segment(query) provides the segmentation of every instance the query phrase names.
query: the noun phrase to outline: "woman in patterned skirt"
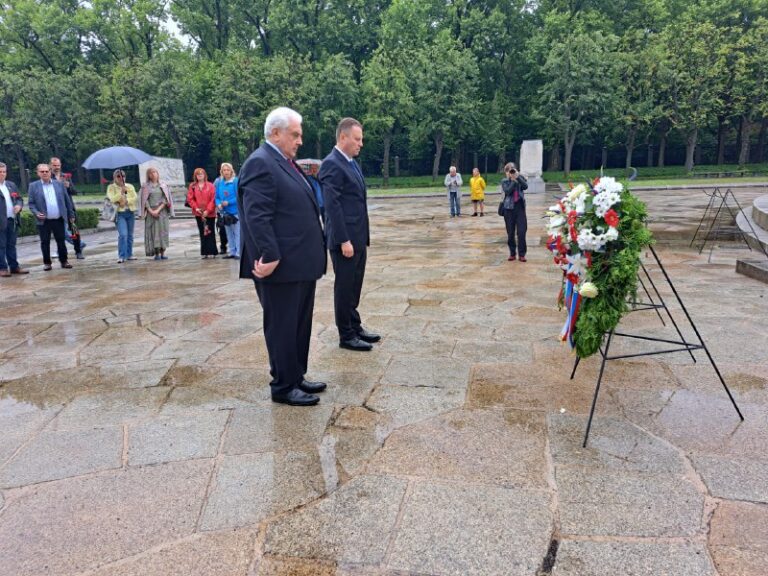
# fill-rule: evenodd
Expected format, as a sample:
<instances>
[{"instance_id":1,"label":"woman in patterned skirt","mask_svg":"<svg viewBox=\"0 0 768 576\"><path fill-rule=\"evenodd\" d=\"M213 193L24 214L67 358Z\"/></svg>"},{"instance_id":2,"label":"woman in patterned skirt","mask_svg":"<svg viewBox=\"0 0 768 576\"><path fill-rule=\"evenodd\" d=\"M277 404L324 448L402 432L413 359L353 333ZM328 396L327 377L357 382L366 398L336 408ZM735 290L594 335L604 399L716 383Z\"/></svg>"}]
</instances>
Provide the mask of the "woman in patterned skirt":
<instances>
[{"instance_id":1,"label":"woman in patterned skirt","mask_svg":"<svg viewBox=\"0 0 768 576\"><path fill-rule=\"evenodd\" d=\"M169 233L170 219L174 214L172 194L170 188L164 183L160 182L158 169L151 167L146 171L146 181L141 190L141 217L145 219L145 254L157 260L167 260L165 253L169 244Z\"/></svg>"}]
</instances>

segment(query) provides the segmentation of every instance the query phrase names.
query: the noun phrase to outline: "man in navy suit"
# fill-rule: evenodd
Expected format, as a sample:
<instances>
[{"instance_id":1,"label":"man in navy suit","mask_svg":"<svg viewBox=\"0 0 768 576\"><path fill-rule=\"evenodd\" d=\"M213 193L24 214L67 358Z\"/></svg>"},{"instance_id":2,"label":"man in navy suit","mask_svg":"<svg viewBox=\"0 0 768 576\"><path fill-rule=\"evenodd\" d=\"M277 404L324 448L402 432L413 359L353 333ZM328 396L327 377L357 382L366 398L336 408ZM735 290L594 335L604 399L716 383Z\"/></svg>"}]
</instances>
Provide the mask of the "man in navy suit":
<instances>
[{"instance_id":1,"label":"man in navy suit","mask_svg":"<svg viewBox=\"0 0 768 576\"><path fill-rule=\"evenodd\" d=\"M366 185L360 168L354 159L359 153L363 145L363 132L361 123L353 118L344 118L339 122L336 132L336 145L331 153L323 160L319 175L324 197L327 241L335 274L334 294L335 319L339 335L341 348L357 351L370 351L373 343L380 341L380 336L364 329L358 311L367 258L367 247L370 243Z\"/></svg>"},{"instance_id":2,"label":"man in navy suit","mask_svg":"<svg viewBox=\"0 0 768 576\"><path fill-rule=\"evenodd\" d=\"M249 156L239 172L238 202L241 219L241 258L240 277L253 279L263 311L263 325L270 364L272 401L299 406L316 405L320 398L315 394L326 389L325 383L308 381L304 378L307 368L316 282L326 271L326 253L319 209L313 190L294 161L298 149L302 142L302 116L288 108L277 108L267 116L264 128L265 142Z\"/></svg>"},{"instance_id":3,"label":"man in navy suit","mask_svg":"<svg viewBox=\"0 0 768 576\"><path fill-rule=\"evenodd\" d=\"M21 268L17 259L16 243L17 239L17 229L20 225L19 216L23 206L23 201L15 183L6 179L7 167L4 163L0 162L0 277L9 277L13 274L28 274L27 270Z\"/></svg>"},{"instance_id":4,"label":"man in navy suit","mask_svg":"<svg viewBox=\"0 0 768 576\"><path fill-rule=\"evenodd\" d=\"M31 183L28 190L28 208L36 218L37 227L41 242L41 247L44 264L44 270L51 271L50 238L52 233L57 244L59 260L62 268L73 268L68 262L68 254L65 242L65 220L74 223L75 219L74 207L71 199L61 182L52 179L51 169L48 164L38 164L37 173L40 179Z\"/></svg>"}]
</instances>

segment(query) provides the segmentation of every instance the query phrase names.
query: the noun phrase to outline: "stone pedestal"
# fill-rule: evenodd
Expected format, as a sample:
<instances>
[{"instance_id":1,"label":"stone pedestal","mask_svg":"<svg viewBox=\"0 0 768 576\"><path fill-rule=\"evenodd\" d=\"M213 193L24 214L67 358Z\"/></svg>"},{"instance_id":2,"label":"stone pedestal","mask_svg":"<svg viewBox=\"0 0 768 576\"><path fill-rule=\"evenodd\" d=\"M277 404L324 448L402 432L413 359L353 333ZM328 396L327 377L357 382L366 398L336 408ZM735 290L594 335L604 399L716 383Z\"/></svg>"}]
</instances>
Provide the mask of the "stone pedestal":
<instances>
[{"instance_id":1,"label":"stone pedestal","mask_svg":"<svg viewBox=\"0 0 768 576\"><path fill-rule=\"evenodd\" d=\"M543 144L542 140L527 140L522 143L520 154L520 173L528 180L528 189L526 193L543 193L545 189L545 184L542 178L543 160Z\"/></svg>"}]
</instances>

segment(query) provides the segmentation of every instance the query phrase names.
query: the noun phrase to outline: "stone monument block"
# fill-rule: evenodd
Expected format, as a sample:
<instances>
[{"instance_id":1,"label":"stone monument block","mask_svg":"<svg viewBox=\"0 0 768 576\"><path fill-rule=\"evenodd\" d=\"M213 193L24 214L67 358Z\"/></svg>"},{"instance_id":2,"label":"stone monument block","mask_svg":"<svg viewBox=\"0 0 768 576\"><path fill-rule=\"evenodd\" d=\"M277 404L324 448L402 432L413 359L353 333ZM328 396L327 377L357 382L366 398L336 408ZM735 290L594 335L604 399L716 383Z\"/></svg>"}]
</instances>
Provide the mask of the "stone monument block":
<instances>
[{"instance_id":1,"label":"stone monument block","mask_svg":"<svg viewBox=\"0 0 768 576\"><path fill-rule=\"evenodd\" d=\"M520 173L525 176L528 182L528 188L527 193L537 193L544 192L544 182L542 178L543 164L543 140L525 140L522 144L520 154Z\"/></svg>"},{"instance_id":2,"label":"stone monument block","mask_svg":"<svg viewBox=\"0 0 768 576\"><path fill-rule=\"evenodd\" d=\"M148 168L153 167L157 169L160 175L161 181L169 185L173 188L182 188L186 189L187 183L185 178L183 161L180 159L157 157L152 159L139 165L139 171L140 181L142 185L146 182L146 172Z\"/></svg>"}]
</instances>

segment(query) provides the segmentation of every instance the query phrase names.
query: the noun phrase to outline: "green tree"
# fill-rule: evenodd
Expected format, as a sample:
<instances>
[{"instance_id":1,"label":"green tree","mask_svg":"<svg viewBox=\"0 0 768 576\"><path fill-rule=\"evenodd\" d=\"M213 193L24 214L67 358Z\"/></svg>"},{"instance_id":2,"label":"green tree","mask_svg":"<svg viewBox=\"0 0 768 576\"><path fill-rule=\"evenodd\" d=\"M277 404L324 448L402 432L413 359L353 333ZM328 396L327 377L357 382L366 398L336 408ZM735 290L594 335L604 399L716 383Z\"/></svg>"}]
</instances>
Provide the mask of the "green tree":
<instances>
[{"instance_id":1,"label":"green tree","mask_svg":"<svg viewBox=\"0 0 768 576\"><path fill-rule=\"evenodd\" d=\"M386 188L389 181L390 153L395 131L405 126L413 113L414 103L406 72L402 67L391 55L379 49L363 68L361 91L365 103L364 122L366 134L383 140L383 160L382 167L383 183Z\"/></svg>"},{"instance_id":2,"label":"green tree","mask_svg":"<svg viewBox=\"0 0 768 576\"><path fill-rule=\"evenodd\" d=\"M462 47L446 34L440 34L433 43L418 50L410 57L414 65L411 79L415 98L414 122L410 133L412 140L432 140L435 152L431 177L436 180L444 147L455 150L463 140L474 133L478 122L478 70L477 63L472 53Z\"/></svg>"},{"instance_id":3,"label":"green tree","mask_svg":"<svg viewBox=\"0 0 768 576\"><path fill-rule=\"evenodd\" d=\"M549 38L551 45L542 67L544 81L540 87L538 105L538 116L546 122L553 134L559 134L564 150L563 170L567 176L570 172L573 148L578 137L594 131L601 118L614 118L619 99L619 87L614 63L616 38L610 32L598 37L577 21L568 23L573 27L564 33L563 15L552 15L541 38Z\"/></svg>"}]
</instances>

